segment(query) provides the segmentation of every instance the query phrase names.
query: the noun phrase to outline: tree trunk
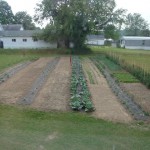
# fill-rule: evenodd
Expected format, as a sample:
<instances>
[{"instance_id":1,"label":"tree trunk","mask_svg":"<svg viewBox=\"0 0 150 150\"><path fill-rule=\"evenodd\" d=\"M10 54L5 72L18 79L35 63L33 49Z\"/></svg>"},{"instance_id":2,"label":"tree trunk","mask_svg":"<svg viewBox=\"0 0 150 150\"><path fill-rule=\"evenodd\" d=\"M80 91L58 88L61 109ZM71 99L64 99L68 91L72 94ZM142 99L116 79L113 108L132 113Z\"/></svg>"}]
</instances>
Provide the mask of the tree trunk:
<instances>
[{"instance_id":1,"label":"tree trunk","mask_svg":"<svg viewBox=\"0 0 150 150\"><path fill-rule=\"evenodd\" d=\"M65 39L59 39L57 42L57 48L69 48L70 44L70 41L67 39L63 40Z\"/></svg>"}]
</instances>

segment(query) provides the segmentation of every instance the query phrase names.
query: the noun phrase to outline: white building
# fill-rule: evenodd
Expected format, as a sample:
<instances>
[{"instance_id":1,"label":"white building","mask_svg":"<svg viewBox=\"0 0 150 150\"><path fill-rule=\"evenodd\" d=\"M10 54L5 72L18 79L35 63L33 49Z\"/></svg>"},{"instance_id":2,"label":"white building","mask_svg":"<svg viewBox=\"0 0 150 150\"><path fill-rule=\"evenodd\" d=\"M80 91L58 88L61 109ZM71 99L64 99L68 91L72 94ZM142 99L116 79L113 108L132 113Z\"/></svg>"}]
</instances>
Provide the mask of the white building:
<instances>
[{"instance_id":1,"label":"white building","mask_svg":"<svg viewBox=\"0 0 150 150\"><path fill-rule=\"evenodd\" d=\"M34 38L36 34L40 33L42 31L38 30L24 30L22 25L0 25L0 46L1 48L10 49L36 49L45 48L57 48L57 43L49 43L42 40L38 40L37 38Z\"/></svg>"},{"instance_id":2,"label":"white building","mask_svg":"<svg viewBox=\"0 0 150 150\"><path fill-rule=\"evenodd\" d=\"M86 44L91 45L101 45L99 46L104 45L104 40L105 40L103 35L88 35L87 38Z\"/></svg>"},{"instance_id":3,"label":"white building","mask_svg":"<svg viewBox=\"0 0 150 150\"><path fill-rule=\"evenodd\" d=\"M123 36L120 40L120 45L122 48L133 49L139 49L150 50L150 37L145 37L131 36Z\"/></svg>"}]
</instances>

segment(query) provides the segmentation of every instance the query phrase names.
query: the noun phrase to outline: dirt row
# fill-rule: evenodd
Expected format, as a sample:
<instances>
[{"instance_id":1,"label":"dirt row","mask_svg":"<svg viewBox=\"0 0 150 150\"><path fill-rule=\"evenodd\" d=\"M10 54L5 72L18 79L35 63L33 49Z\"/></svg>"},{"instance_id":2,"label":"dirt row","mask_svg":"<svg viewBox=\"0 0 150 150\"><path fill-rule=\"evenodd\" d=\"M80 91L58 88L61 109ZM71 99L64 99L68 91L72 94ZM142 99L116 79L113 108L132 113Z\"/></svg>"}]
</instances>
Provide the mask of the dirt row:
<instances>
[{"instance_id":1,"label":"dirt row","mask_svg":"<svg viewBox=\"0 0 150 150\"><path fill-rule=\"evenodd\" d=\"M150 114L150 89L147 89L143 84L139 83L122 83L121 86L125 91L131 95L136 103L141 107L142 107L143 110L149 114Z\"/></svg>"},{"instance_id":2,"label":"dirt row","mask_svg":"<svg viewBox=\"0 0 150 150\"><path fill-rule=\"evenodd\" d=\"M70 86L71 69L69 57L62 57L57 64L55 62L54 58L42 58L32 63L18 72L16 72L16 74L0 85L0 101L1 103L10 104L22 104L22 99L24 99L24 97L29 97L28 96L31 92L31 96L29 96L30 99L34 93L32 93L32 87L34 88L33 90L35 90L40 87L35 87L35 83L37 83L37 79L41 85L42 82L45 84L39 89L41 89L36 96L32 104L32 100L26 99L31 102L30 108L31 107L35 108L39 110L44 110L53 111L51 110L67 111L69 106L68 106L70 98L70 89L69 84ZM49 72L45 72L45 70L49 63L50 67L54 67L52 71L50 72L48 76L43 75L44 71L47 75L48 73ZM39 79L43 80L44 79L40 77L42 76L46 77L46 81L40 81L39 80ZM56 64L55 66L54 63ZM48 68L51 69L53 68Z\"/></svg>"},{"instance_id":3,"label":"dirt row","mask_svg":"<svg viewBox=\"0 0 150 150\"><path fill-rule=\"evenodd\" d=\"M118 99L111 90L106 80L103 75L102 75L94 64L88 59L84 59L83 62L83 67L86 77L91 94L94 105L96 109L96 110L93 114L95 117L104 119L112 121L122 122L126 122L127 123L132 121L132 117L130 115L126 110L121 104ZM95 81L91 83L91 78Z\"/></svg>"},{"instance_id":4,"label":"dirt row","mask_svg":"<svg viewBox=\"0 0 150 150\"><path fill-rule=\"evenodd\" d=\"M31 106L40 110L55 111L67 111L69 106L68 106L70 99L70 85L71 71L71 67L69 61L69 57L62 57L56 67L50 75L46 82L43 86L42 90L38 93L36 100L31 105Z\"/></svg>"},{"instance_id":5,"label":"dirt row","mask_svg":"<svg viewBox=\"0 0 150 150\"><path fill-rule=\"evenodd\" d=\"M43 70L43 69L50 60L52 58L42 58L34 62L29 65L24 69L18 72L11 78L5 82L0 85L0 101L1 103L12 104L16 104L28 91L32 84L35 80L40 74Z\"/></svg>"},{"instance_id":6,"label":"dirt row","mask_svg":"<svg viewBox=\"0 0 150 150\"><path fill-rule=\"evenodd\" d=\"M4 69L4 73L0 74L0 84L4 82L14 75L21 70L26 67L32 62L29 61L27 62L15 65L14 67L6 69L5 71Z\"/></svg>"}]
</instances>

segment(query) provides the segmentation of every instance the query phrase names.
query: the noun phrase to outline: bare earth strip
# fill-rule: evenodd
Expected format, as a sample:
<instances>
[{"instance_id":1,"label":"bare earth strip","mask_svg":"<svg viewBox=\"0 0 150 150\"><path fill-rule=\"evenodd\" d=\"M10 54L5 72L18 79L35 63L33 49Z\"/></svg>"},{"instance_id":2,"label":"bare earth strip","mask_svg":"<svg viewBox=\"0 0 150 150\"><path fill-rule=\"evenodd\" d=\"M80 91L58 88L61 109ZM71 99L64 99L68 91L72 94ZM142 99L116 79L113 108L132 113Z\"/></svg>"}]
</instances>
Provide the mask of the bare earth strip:
<instances>
[{"instance_id":1,"label":"bare earth strip","mask_svg":"<svg viewBox=\"0 0 150 150\"><path fill-rule=\"evenodd\" d=\"M0 75L0 84L4 82L6 82L6 80L7 80L11 77L13 76L18 72L26 67L33 62L28 62L30 61L23 63L15 65L14 67L10 68L9 68L1 74Z\"/></svg>"},{"instance_id":2,"label":"bare earth strip","mask_svg":"<svg viewBox=\"0 0 150 150\"><path fill-rule=\"evenodd\" d=\"M141 106L143 110L149 113L150 113L150 89L148 89L143 85L140 83L125 83L121 85L126 92L130 94L134 97L134 101L140 106Z\"/></svg>"},{"instance_id":3,"label":"bare earth strip","mask_svg":"<svg viewBox=\"0 0 150 150\"><path fill-rule=\"evenodd\" d=\"M83 68L85 72L88 83L89 89L91 93L92 99L93 102L96 109L96 110L93 114L95 117L112 121L123 122L127 123L132 121L132 117L130 116L126 110L120 103L117 98L111 90L106 80L103 75L102 75L94 64L88 59L87 59L83 61ZM86 73L87 69L92 74L94 81L95 79L94 84L90 84L90 80L88 74Z\"/></svg>"},{"instance_id":4,"label":"bare earth strip","mask_svg":"<svg viewBox=\"0 0 150 150\"><path fill-rule=\"evenodd\" d=\"M46 65L51 59L52 58L42 58L34 62L29 65L24 69L15 74L15 76L14 76L5 82L0 85L0 102L8 104L13 104L17 103L18 100L23 97L26 92L27 92L34 81L39 75L42 71L43 69Z\"/></svg>"},{"instance_id":5,"label":"bare earth strip","mask_svg":"<svg viewBox=\"0 0 150 150\"><path fill-rule=\"evenodd\" d=\"M69 57L62 57L56 67L50 75L47 81L41 90L38 94L36 99L35 100L31 105L31 107L36 108L40 110L51 111L67 111L68 109L68 105L70 98L70 84L71 72L71 68L69 60Z\"/></svg>"}]
</instances>

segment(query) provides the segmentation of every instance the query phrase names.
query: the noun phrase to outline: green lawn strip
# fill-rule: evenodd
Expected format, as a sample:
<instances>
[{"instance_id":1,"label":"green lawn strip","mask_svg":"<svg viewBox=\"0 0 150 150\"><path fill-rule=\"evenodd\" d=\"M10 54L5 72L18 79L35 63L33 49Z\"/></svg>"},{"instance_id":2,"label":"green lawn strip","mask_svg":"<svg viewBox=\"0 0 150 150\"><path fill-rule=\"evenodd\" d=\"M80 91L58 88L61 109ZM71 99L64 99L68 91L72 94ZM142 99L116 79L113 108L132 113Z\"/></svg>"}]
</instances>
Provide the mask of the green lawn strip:
<instances>
[{"instance_id":1,"label":"green lawn strip","mask_svg":"<svg viewBox=\"0 0 150 150\"><path fill-rule=\"evenodd\" d=\"M5 149L14 150L14 149L27 150L31 149L32 150L44 149L57 150L65 150L69 149L74 150L80 150L84 149L89 150L108 150L112 149L127 150L135 150L140 149L149 150L150 144L150 126L142 124L134 124L128 125L113 123L97 119L92 118L85 114L71 113L63 113L43 112L39 112L35 110L18 108L12 106L0 105L0 145L1 149Z\"/></svg>"},{"instance_id":2,"label":"green lawn strip","mask_svg":"<svg viewBox=\"0 0 150 150\"><path fill-rule=\"evenodd\" d=\"M6 68L10 67L14 65L28 60L32 60L38 58L34 56L25 55L27 56L21 55L12 55L14 54L10 55L4 54L0 54L0 71L1 71Z\"/></svg>"},{"instance_id":3,"label":"green lawn strip","mask_svg":"<svg viewBox=\"0 0 150 150\"><path fill-rule=\"evenodd\" d=\"M113 72L113 76L120 82L127 83L137 83L140 81L134 77L134 76L127 72Z\"/></svg>"}]
</instances>

